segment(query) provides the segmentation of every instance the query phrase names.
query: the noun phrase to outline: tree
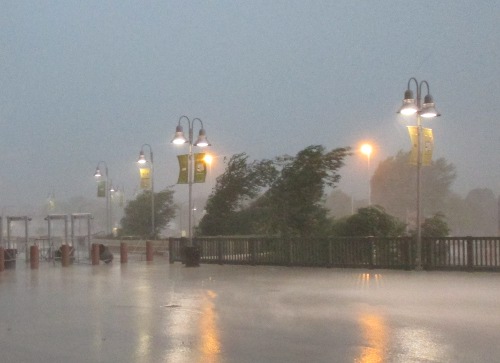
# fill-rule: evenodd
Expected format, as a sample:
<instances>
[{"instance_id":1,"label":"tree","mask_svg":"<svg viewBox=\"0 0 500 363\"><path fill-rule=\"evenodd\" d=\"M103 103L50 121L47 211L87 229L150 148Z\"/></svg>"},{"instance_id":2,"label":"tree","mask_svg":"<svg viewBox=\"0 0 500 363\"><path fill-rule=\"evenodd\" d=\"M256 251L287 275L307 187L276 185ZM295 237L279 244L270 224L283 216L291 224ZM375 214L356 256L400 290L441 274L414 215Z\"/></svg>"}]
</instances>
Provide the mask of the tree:
<instances>
[{"instance_id":1,"label":"tree","mask_svg":"<svg viewBox=\"0 0 500 363\"><path fill-rule=\"evenodd\" d=\"M273 233L277 233L283 236L305 236L324 235L329 233L331 225L327 217L327 210L323 207L324 190L326 186L333 187L341 179L338 171L344 164L344 158L350 154L350 148L338 148L327 152L324 147L319 145L314 145L306 148L293 157L288 156L277 158L276 163L280 169L279 175L256 205L265 211L266 219L264 223L265 229Z\"/></svg>"},{"instance_id":2,"label":"tree","mask_svg":"<svg viewBox=\"0 0 500 363\"><path fill-rule=\"evenodd\" d=\"M450 230L446 221L445 220L445 215L439 212L433 216L425 219L424 223L422 224L421 229L422 237L445 237L449 235Z\"/></svg>"},{"instance_id":3,"label":"tree","mask_svg":"<svg viewBox=\"0 0 500 363\"><path fill-rule=\"evenodd\" d=\"M203 235L221 235L238 234L242 230L246 230L249 228L243 228L241 218L238 215L238 211L242 210L250 201L257 196L259 191L266 186L276 177L277 173L272 161L267 160L250 162L248 160L249 156L245 153L240 153L232 156L227 163L225 172L217 178L214 190L208 198L206 208L206 213L200 222L198 228L199 233Z\"/></svg>"},{"instance_id":4,"label":"tree","mask_svg":"<svg viewBox=\"0 0 500 363\"><path fill-rule=\"evenodd\" d=\"M396 156L391 157L380 163L375 171L371 181L372 191L372 199L374 203L384 207L386 211L392 215L404 220L415 211L416 205L416 166L409 164L409 152L404 152L400 151ZM447 162L444 157L432 162L430 166L422 166L422 172L421 203L423 215L432 215L442 210L447 198L451 195L450 186L456 177L455 168L453 164Z\"/></svg>"},{"instance_id":5,"label":"tree","mask_svg":"<svg viewBox=\"0 0 500 363\"><path fill-rule=\"evenodd\" d=\"M254 234L279 234L289 236L304 236L319 235L328 233L331 225L328 219L326 210L322 204L325 186L333 186L341 179L337 169L344 165L344 159L349 153L349 148L340 148L327 152L323 146L309 146L294 157L288 156L277 157L273 160L265 160L249 163L246 153L234 155L229 161L225 171L217 180L217 184L207 203L207 212L200 224L200 232L205 235Z\"/></svg>"},{"instance_id":6,"label":"tree","mask_svg":"<svg viewBox=\"0 0 500 363\"><path fill-rule=\"evenodd\" d=\"M345 237L359 237L364 236L387 237L395 237L402 236L405 231L405 224L399 220L397 218L386 213L382 207L378 206L372 206L365 208L360 208L354 215L347 217L335 222L333 230L335 235Z\"/></svg>"},{"instance_id":7,"label":"tree","mask_svg":"<svg viewBox=\"0 0 500 363\"><path fill-rule=\"evenodd\" d=\"M175 217L175 206L173 200L173 191L169 189L154 193L155 209L155 227L154 236L151 236L151 191L145 191L138 195L135 199L128 202L124 211L124 216L121 220L121 224L122 228L121 235L130 235L144 237L156 237L162 229L166 227L171 220Z\"/></svg>"}]
</instances>

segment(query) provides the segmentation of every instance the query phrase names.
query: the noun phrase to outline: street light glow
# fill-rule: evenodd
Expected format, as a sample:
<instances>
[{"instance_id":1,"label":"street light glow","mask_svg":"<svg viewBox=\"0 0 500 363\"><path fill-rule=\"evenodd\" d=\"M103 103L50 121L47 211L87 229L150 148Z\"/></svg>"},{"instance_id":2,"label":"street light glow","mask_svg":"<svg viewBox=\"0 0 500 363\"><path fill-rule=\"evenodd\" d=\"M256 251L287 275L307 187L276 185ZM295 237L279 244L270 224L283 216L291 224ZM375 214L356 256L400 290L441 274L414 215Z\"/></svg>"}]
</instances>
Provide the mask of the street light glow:
<instances>
[{"instance_id":1,"label":"street light glow","mask_svg":"<svg viewBox=\"0 0 500 363\"><path fill-rule=\"evenodd\" d=\"M368 206L371 206L371 191L370 170L370 160L373 149L372 145L368 143L363 143L360 148L360 152L366 156L367 156L367 164L368 184Z\"/></svg>"},{"instance_id":2,"label":"street light glow","mask_svg":"<svg viewBox=\"0 0 500 363\"><path fill-rule=\"evenodd\" d=\"M213 156L209 154L207 154L204 156L204 160L207 164L211 164L213 161Z\"/></svg>"},{"instance_id":3,"label":"street light glow","mask_svg":"<svg viewBox=\"0 0 500 363\"><path fill-rule=\"evenodd\" d=\"M373 149L372 145L368 144L363 144L360 149L361 152L365 155L369 157L371 154L373 150Z\"/></svg>"}]
</instances>

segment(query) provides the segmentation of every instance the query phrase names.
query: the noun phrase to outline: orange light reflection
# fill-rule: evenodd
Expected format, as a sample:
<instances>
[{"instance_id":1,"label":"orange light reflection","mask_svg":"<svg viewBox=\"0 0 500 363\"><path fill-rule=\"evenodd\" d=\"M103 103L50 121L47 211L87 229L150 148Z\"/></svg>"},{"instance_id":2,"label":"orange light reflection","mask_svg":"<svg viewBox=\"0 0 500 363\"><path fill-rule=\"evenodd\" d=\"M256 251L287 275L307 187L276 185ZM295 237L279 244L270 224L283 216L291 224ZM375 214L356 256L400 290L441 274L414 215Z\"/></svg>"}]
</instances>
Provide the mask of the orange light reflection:
<instances>
[{"instance_id":1,"label":"orange light reflection","mask_svg":"<svg viewBox=\"0 0 500 363\"><path fill-rule=\"evenodd\" d=\"M200 329L200 349L201 355L198 362L209 363L216 363L220 361L220 356L221 346L218 328L217 325L217 315L214 308L214 303L213 301L217 296L215 292L208 290L204 298L202 304L202 311L199 325Z\"/></svg>"},{"instance_id":2,"label":"orange light reflection","mask_svg":"<svg viewBox=\"0 0 500 363\"><path fill-rule=\"evenodd\" d=\"M364 346L361 349L360 356L354 361L361 363L377 363L385 361L385 354L387 349L388 337L387 328L383 319L380 315L370 314L367 313L362 315L359 320L365 342Z\"/></svg>"}]
</instances>

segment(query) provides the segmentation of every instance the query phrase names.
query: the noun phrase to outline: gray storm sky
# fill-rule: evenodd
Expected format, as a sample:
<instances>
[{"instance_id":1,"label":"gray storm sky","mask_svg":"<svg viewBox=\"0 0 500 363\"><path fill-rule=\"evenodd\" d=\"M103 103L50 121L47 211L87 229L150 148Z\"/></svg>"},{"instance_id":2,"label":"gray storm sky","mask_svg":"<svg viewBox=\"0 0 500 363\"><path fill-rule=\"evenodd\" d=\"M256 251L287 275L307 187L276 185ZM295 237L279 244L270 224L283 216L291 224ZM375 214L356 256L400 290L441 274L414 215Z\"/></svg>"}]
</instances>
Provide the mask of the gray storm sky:
<instances>
[{"instance_id":1,"label":"gray storm sky","mask_svg":"<svg viewBox=\"0 0 500 363\"><path fill-rule=\"evenodd\" d=\"M410 77L429 81L431 93L442 116L424 125L434 129L436 158L443 157L457 166L458 177L452 189L463 195L475 187L490 187L497 195L500 191L500 129L499 125L500 63L500 1L494 1L291 1L0 1L0 163L0 206L42 205L51 191L61 200L77 196L95 198L96 188L93 176L98 161L105 161L114 184L124 187L129 198L138 185L137 158L141 145L148 142L154 149L156 190L177 182L177 154L188 151L170 144L179 116L201 117L216 156L244 152L257 159L295 153L309 145L320 144L330 148L358 145L367 139L376 146L371 165L373 170L379 161L411 147L405 126L415 124L415 117L407 120L396 114ZM363 199L367 183L366 159L359 154L348 158L340 188ZM209 189L210 184L194 188L199 195ZM186 187L178 186L176 190L184 193Z\"/></svg>"}]
</instances>

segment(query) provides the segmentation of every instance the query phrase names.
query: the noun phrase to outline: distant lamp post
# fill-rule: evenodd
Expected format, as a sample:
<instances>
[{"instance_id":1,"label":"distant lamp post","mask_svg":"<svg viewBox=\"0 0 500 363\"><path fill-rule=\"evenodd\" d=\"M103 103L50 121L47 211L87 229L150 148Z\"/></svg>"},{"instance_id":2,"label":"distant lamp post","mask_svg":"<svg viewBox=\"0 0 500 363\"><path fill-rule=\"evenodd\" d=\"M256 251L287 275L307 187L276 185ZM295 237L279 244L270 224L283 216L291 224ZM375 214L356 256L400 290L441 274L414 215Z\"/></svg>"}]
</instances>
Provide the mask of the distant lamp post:
<instances>
[{"instance_id":1,"label":"distant lamp post","mask_svg":"<svg viewBox=\"0 0 500 363\"><path fill-rule=\"evenodd\" d=\"M431 96L428 82L424 80L419 83L416 78L412 77L408 82L407 89L404 94L403 104L398 113L407 116L416 114L417 118L417 142L416 146L417 154L417 160L416 165L417 169L416 212L416 229L417 233L416 240L416 270L422 270L422 249L421 226L421 178L422 156L422 137L423 131L421 123L421 118L432 118L440 116L436 109L432 96ZM424 103L421 102L421 96L422 86L425 86L427 90L427 94L424 98ZM412 82L415 84L417 96L415 100L411 86Z\"/></svg>"},{"instance_id":2,"label":"distant lamp post","mask_svg":"<svg viewBox=\"0 0 500 363\"><path fill-rule=\"evenodd\" d=\"M110 223L110 227L109 229L110 233L113 233L114 222L113 213L113 204L115 192L117 191L113 185L113 183L111 179L110 180L109 185L110 183L109 192L109 216L110 220L109 225Z\"/></svg>"},{"instance_id":3,"label":"distant lamp post","mask_svg":"<svg viewBox=\"0 0 500 363\"><path fill-rule=\"evenodd\" d=\"M94 176L97 182L99 183L103 182L104 185L98 184L98 197L106 197L106 234L110 234L110 196L108 188L109 178L108 169L107 164L103 161L99 161L95 171ZM100 167L101 163L105 168L105 180L101 180L103 176Z\"/></svg>"},{"instance_id":4,"label":"distant lamp post","mask_svg":"<svg viewBox=\"0 0 500 363\"><path fill-rule=\"evenodd\" d=\"M148 161L145 156L144 151L144 147L149 147L149 160L151 175L150 174L151 184L151 238L155 238L156 234L155 229L155 215L154 192L154 175L153 156L153 152L152 147L148 144L142 144L141 148L138 161L137 161L140 166L145 165Z\"/></svg>"},{"instance_id":5,"label":"distant lamp post","mask_svg":"<svg viewBox=\"0 0 500 363\"><path fill-rule=\"evenodd\" d=\"M361 153L367 156L367 164L368 184L368 206L371 206L371 191L370 170L370 160L373 149L372 145L366 143L362 145L360 149Z\"/></svg>"},{"instance_id":6,"label":"distant lamp post","mask_svg":"<svg viewBox=\"0 0 500 363\"><path fill-rule=\"evenodd\" d=\"M195 118L191 121L187 116L181 116L179 119L175 134L172 143L178 145L187 144L189 145L188 164L188 186L189 190L188 199L189 208L188 223L188 247L193 247L192 224L192 215L191 211L193 210L192 197L192 190L194 169L193 156L193 146L203 147L210 146L206 136L206 133L202 122L199 118ZM200 127L198 137L195 142L193 139L193 132L195 121L199 121ZM187 121L189 132L188 139L184 135L183 128L180 123L184 120Z\"/></svg>"}]
</instances>

